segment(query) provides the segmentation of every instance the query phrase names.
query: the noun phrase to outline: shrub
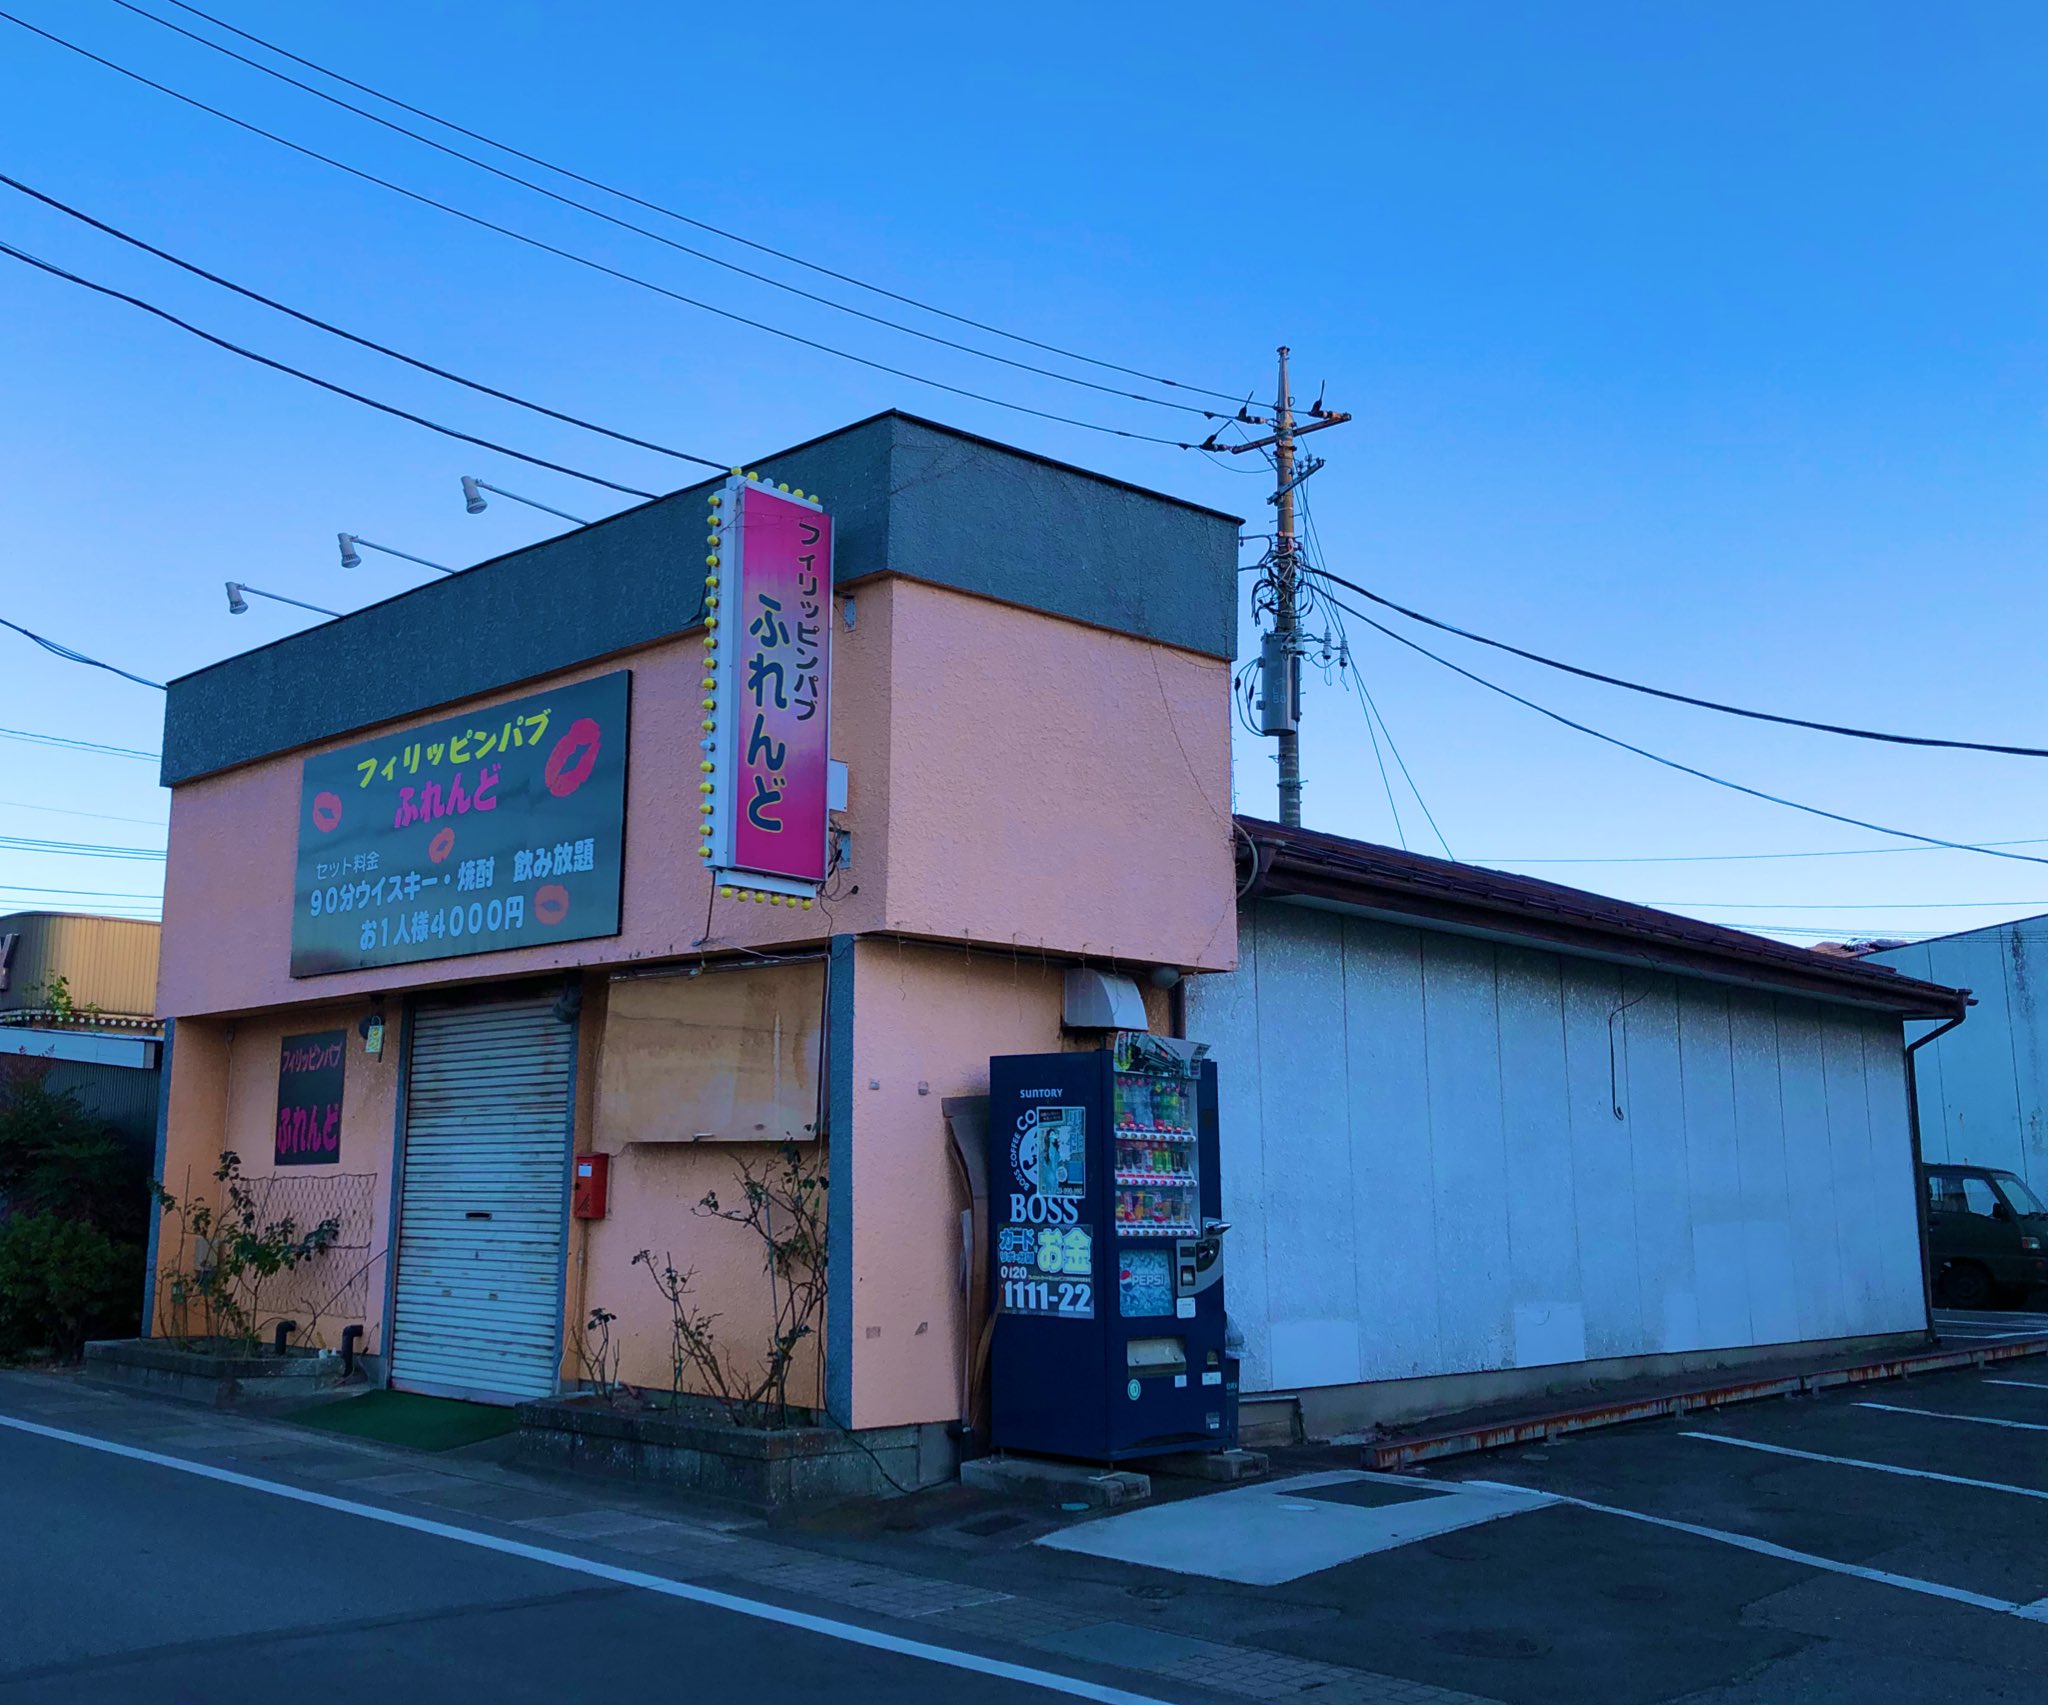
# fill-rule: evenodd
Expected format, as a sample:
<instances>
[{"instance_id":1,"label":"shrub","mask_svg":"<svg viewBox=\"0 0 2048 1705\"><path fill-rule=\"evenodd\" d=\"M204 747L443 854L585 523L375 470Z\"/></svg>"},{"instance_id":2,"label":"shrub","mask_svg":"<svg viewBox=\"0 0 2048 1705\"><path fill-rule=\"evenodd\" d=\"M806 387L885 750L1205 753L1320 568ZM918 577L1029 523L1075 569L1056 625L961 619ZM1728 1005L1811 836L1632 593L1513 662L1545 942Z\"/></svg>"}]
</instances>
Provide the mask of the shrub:
<instances>
[{"instance_id":1,"label":"shrub","mask_svg":"<svg viewBox=\"0 0 2048 1705\"><path fill-rule=\"evenodd\" d=\"M138 1242L147 1228L148 1168L139 1149L90 1116L71 1093L53 1093L33 1081L16 1081L0 1094L0 1206L32 1214L45 1212L91 1224L121 1242Z\"/></svg>"},{"instance_id":2,"label":"shrub","mask_svg":"<svg viewBox=\"0 0 2048 1705\"><path fill-rule=\"evenodd\" d=\"M133 1334L138 1321L143 1254L137 1246L119 1243L98 1227L48 1211L16 1214L0 1223L0 1355L14 1356L48 1350L65 1359L76 1359L88 1337Z\"/></svg>"}]
</instances>

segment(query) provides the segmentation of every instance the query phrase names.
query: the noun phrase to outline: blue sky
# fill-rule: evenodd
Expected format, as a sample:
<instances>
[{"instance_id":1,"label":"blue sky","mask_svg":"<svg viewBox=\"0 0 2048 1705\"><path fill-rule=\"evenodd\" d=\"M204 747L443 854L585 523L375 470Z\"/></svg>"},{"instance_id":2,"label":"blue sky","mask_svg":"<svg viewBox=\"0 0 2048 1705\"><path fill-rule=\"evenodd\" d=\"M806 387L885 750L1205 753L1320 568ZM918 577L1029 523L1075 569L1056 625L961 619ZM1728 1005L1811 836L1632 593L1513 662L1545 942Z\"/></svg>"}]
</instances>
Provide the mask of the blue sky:
<instances>
[{"instance_id":1,"label":"blue sky","mask_svg":"<svg viewBox=\"0 0 2048 1705\"><path fill-rule=\"evenodd\" d=\"M2037 651L2048 624L2048 289L2047 17L2021 5L1089 6L1044 3L1025 12L793 4L759 12L312 0L286 11L216 0L206 9L439 113L761 240L998 325L1185 381L1270 393L1273 346L1294 345L1300 388L1358 416L1314 444L1330 463L1308 486L1324 556L1335 571L1452 620L1596 667L1792 715L2048 746ZM1241 469L956 398L745 330L475 230L229 128L0 23L0 169L242 283L505 388L719 460L752 457L892 404L1245 514L1270 512ZM339 568L339 528L462 565L544 534L547 518L505 503L465 516L456 481L469 472L590 517L631 501L370 415L0 257L0 614L161 680L310 620L274 604L227 616L224 579L344 608L390 594L417 576L388 557ZM1454 853L1494 861L1823 851L1884 845L1883 838L1737 797L1551 725L1354 626L1357 663ZM543 202L196 47L106 0L9 0L23 17L313 147L681 291L943 381L1128 430L1173 432L1180 416L1010 371L848 319ZM1639 699L1426 635L1432 647L1561 711L1689 763L1840 812L1961 841L2048 836L2037 761L1901 750L1753 725ZM1936 933L2048 908L2048 868L1958 852L1516 867L1727 921L1838 933ZM450 423L651 491L689 483L689 468L531 417L323 338L0 190L0 239L157 302L224 335ZM148 764L0 739L0 835L160 846L164 801ZM0 727L153 748L161 697L0 638ZM1335 832L1435 846L1409 795L1396 831L1356 698L1312 676L1303 738L1309 823ZM0 849L1 906L149 894L154 865ZM1270 746L1239 738L1239 808L1273 813Z\"/></svg>"}]
</instances>

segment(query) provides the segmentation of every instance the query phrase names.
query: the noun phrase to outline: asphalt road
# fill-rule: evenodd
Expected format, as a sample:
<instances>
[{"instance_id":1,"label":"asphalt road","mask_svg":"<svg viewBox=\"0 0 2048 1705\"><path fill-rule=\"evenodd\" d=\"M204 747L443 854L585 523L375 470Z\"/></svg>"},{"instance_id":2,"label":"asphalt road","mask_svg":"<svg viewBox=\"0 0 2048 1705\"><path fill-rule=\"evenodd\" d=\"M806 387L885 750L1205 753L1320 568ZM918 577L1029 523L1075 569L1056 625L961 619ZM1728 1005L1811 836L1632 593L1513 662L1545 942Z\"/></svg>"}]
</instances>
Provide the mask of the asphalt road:
<instances>
[{"instance_id":1,"label":"asphalt road","mask_svg":"<svg viewBox=\"0 0 2048 1705\"><path fill-rule=\"evenodd\" d=\"M403 1699L514 1705L604 1699L788 1700L1041 1702L1056 1696L1039 1687L882 1650L519 1557L10 1429L0 1433L0 1699L14 1704L146 1700L152 1705L266 1705L285 1697L300 1705Z\"/></svg>"}]
</instances>

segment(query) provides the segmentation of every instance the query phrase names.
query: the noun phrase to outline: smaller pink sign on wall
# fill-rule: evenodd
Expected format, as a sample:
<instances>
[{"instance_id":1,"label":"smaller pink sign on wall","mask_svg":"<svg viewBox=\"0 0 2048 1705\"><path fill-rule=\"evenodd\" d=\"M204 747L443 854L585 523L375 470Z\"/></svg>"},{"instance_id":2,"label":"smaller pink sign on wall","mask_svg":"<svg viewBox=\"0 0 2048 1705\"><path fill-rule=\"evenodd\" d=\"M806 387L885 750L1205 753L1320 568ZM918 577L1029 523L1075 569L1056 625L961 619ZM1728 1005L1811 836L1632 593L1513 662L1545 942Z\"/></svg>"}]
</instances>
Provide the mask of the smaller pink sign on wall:
<instances>
[{"instance_id":1,"label":"smaller pink sign on wall","mask_svg":"<svg viewBox=\"0 0 2048 1705\"><path fill-rule=\"evenodd\" d=\"M715 726L712 745L714 866L722 879L771 878L790 884L821 885L827 873L832 563L832 521L815 502L737 477L726 484L716 516L721 588Z\"/></svg>"}]
</instances>

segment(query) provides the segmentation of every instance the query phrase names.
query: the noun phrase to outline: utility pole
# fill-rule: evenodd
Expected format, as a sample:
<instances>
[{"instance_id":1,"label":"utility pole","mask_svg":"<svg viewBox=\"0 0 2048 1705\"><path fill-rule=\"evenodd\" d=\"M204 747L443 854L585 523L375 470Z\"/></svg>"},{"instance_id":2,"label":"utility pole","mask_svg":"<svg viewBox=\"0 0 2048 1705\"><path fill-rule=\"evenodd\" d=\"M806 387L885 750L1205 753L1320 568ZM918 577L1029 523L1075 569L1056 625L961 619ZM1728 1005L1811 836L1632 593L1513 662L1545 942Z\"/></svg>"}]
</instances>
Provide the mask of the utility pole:
<instances>
[{"instance_id":1,"label":"utility pole","mask_svg":"<svg viewBox=\"0 0 2048 1705\"><path fill-rule=\"evenodd\" d=\"M1287 726L1277 732L1278 798L1281 823L1289 827L1300 827L1302 783L1299 759L1300 649L1297 595L1298 585L1294 484L1295 432L1289 373L1289 347L1278 347L1278 386L1275 405L1276 535L1273 566L1275 589L1275 636L1285 672L1283 688L1290 713ZM1261 683L1270 692L1272 683Z\"/></svg>"},{"instance_id":2,"label":"utility pole","mask_svg":"<svg viewBox=\"0 0 2048 1705\"><path fill-rule=\"evenodd\" d=\"M1277 487L1269 499L1277 511L1274 547L1266 565L1273 595L1274 630L1262 643L1261 680L1261 729L1277 738L1279 811L1283 826L1300 827L1302 787L1299 758L1300 674L1299 586L1300 556L1296 529L1295 489L1325 463L1310 455L1297 473L1296 444L1299 436L1350 421L1350 414L1323 409L1320 398L1310 407L1311 423L1297 427L1290 388L1288 345L1278 347L1278 389L1271 419L1239 411L1238 421L1275 428L1269 436L1244 443L1219 443L1213 434L1201 448L1240 454L1272 447Z\"/></svg>"}]
</instances>

